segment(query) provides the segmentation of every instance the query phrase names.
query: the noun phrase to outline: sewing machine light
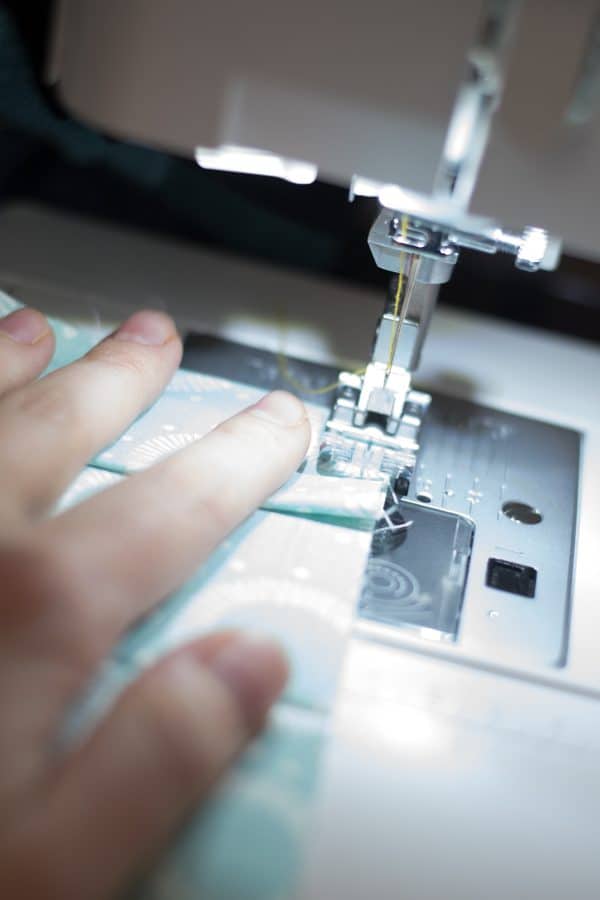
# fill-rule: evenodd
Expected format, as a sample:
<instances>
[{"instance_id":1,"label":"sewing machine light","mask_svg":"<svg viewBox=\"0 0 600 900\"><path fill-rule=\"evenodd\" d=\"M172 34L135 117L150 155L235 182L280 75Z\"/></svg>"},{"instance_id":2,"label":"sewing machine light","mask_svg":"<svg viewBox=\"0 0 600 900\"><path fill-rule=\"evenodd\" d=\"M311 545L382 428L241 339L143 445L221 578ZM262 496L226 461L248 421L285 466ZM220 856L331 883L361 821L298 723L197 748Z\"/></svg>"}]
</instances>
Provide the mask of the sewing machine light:
<instances>
[{"instance_id":1,"label":"sewing machine light","mask_svg":"<svg viewBox=\"0 0 600 900\"><path fill-rule=\"evenodd\" d=\"M215 148L201 147L195 147L195 160L204 169L265 176L279 178L298 185L310 185L317 179L318 170L315 165L302 161L286 158L267 151L234 145L225 144Z\"/></svg>"}]
</instances>

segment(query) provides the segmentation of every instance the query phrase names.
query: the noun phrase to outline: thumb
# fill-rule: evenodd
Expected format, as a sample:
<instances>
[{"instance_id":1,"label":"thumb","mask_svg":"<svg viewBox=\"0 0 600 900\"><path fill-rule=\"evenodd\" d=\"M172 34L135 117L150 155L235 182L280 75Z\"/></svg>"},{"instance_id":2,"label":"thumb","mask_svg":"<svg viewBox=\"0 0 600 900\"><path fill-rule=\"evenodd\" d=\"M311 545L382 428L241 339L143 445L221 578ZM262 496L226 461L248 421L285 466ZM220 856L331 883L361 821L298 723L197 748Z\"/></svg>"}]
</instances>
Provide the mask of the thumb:
<instances>
[{"instance_id":1,"label":"thumb","mask_svg":"<svg viewBox=\"0 0 600 900\"><path fill-rule=\"evenodd\" d=\"M66 765L45 796L36 798L36 812L24 823L6 848L8 865L0 860L2 896L104 900L122 888L147 865L186 815L204 799L211 787L263 724L268 710L283 688L288 670L281 653L273 643L235 633L226 633L205 638L177 651L148 671L124 694L109 717Z\"/></svg>"}]
</instances>

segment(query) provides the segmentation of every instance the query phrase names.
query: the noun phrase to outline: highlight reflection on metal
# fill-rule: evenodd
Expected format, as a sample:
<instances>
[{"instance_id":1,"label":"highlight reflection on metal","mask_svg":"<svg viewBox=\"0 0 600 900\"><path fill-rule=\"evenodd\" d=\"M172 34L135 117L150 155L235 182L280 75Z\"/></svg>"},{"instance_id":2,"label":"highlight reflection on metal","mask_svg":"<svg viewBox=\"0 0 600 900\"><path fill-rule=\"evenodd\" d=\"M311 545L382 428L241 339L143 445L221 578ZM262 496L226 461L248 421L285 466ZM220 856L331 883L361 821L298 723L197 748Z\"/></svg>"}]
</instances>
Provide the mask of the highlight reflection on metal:
<instances>
[{"instance_id":1,"label":"highlight reflection on metal","mask_svg":"<svg viewBox=\"0 0 600 900\"><path fill-rule=\"evenodd\" d=\"M420 629L422 634L434 638L454 639L457 634L474 531L473 523L465 517L405 500L392 504L377 524L371 547L371 555L364 582L359 607L361 617L383 624Z\"/></svg>"},{"instance_id":2,"label":"highlight reflection on metal","mask_svg":"<svg viewBox=\"0 0 600 900\"><path fill-rule=\"evenodd\" d=\"M362 596L363 605L369 608L372 614L386 617L397 616L399 610L416 606L423 604L422 596L417 579L408 570L393 562L386 560L374 558L369 563L366 573ZM430 605L427 598L424 605Z\"/></svg>"}]
</instances>

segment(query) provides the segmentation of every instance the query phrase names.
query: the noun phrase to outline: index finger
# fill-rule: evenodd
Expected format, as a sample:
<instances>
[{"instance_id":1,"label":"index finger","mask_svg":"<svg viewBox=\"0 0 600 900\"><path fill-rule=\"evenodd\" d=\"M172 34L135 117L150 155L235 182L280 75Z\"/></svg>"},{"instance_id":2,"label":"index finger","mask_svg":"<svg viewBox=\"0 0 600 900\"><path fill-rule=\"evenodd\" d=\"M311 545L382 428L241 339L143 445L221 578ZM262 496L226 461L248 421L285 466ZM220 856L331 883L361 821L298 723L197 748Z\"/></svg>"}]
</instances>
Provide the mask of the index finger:
<instances>
[{"instance_id":1,"label":"index finger","mask_svg":"<svg viewBox=\"0 0 600 900\"><path fill-rule=\"evenodd\" d=\"M310 438L310 426L303 404L293 396L278 390L221 425L200 440L143 472L135 475L61 515L38 526L37 533L53 560L62 560L63 571L72 573L70 581L73 598L68 601L70 621L83 617L85 634L93 636L95 659L104 655L127 626L186 580L226 536L283 483L292 474L304 457Z\"/></svg>"}]
</instances>

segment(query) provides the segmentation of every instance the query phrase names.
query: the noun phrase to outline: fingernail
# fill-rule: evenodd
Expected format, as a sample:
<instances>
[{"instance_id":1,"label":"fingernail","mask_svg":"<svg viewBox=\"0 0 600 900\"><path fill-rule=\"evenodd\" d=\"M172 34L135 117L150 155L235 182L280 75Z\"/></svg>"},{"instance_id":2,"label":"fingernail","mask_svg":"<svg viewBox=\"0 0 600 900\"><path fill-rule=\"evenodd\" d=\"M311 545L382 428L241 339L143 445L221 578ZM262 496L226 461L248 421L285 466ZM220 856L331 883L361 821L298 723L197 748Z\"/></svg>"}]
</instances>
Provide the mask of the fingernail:
<instances>
[{"instance_id":1,"label":"fingernail","mask_svg":"<svg viewBox=\"0 0 600 900\"><path fill-rule=\"evenodd\" d=\"M306 419L306 411L304 406L301 401L292 395L284 391L274 391L261 399L253 408L253 412L279 425L296 425Z\"/></svg>"},{"instance_id":2,"label":"fingernail","mask_svg":"<svg viewBox=\"0 0 600 900\"><path fill-rule=\"evenodd\" d=\"M175 335L176 331L173 321L169 316L157 311L144 310L135 313L121 325L114 336L116 340L129 341L147 345L159 346L164 344Z\"/></svg>"},{"instance_id":3,"label":"fingernail","mask_svg":"<svg viewBox=\"0 0 600 900\"><path fill-rule=\"evenodd\" d=\"M17 342L33 345L50 333L50 327L45 317L35 309L27 308L21 308L0 320L0 330Z\"/></svg>"},{"instance_id":4,"label":"fingernail","mask_svg":"<svg viewBox=\"0 0 600 900\"><path fill-rule=\"evenodd\" d=\"M207 663L207 667L225 683L235 696L250 728L255 728L259 726L270 707L280 694L287 678L288 668L286 658L279 646L269 638L247 634L241 634L230 641L211 659Z\"/></svg>"}]
</instances>

